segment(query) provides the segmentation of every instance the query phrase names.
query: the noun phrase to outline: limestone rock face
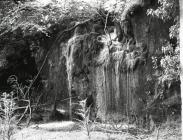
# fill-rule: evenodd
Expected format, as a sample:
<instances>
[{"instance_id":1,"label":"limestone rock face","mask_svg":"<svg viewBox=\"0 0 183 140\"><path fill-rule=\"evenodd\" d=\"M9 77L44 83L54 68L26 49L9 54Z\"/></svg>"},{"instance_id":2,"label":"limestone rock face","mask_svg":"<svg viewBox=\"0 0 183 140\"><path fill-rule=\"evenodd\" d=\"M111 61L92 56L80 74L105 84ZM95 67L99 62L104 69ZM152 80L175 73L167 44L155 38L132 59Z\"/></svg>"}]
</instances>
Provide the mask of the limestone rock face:
<instances>
[{"instance_id":1,"label":"limestone rock face","mask_svg":"<svg viewBox=\"0 0 183 140\"><path fill-rule=\"evenodd\" d=\"M113 44L113 47L120 48L108 55L110 56L105 56L105 61L108 57L109 59L105 65L102 65L96 68L96 73L95 80L96 82L97 104L99 108L98 113L99 117L108 119L108 115L112 119L111 115L115 113L125 115L134 115L139 116L144 115L143 110L147 102L146 91L145 87L148 80L152 75L152 63L151 56L157 53L161 50L161 46L164 40L168 38L168 26L161 21L157 19L148 17L144 10L142 12L130 19L131 27L130 25L131 34L125 38L123 38L122 44ZM100 59L105 55L102 49L97 61L101 61ZM135 40L135 45L130 43L131 39Z\"/></svg>"},{"instance_id":2,"label":"limestone rock face","mask_svg":"<svg viewBox=\"0 0 183 140\"><path fill-rule=\"evenodd\" d=\"M92 95L94 107L97 111L97 116L104 120L114 118L113 115L120 117L116 119L122 119L122 116L128 116L132 115L139 116L143 116L143 109L147 102L146 93L146 85L149 79L152 75L152 63L151 56L159 52L164 41L164 40L168 38L168 30L169 26L158 19L150 17L146 15L146 8L142 7L147 4L140 5L141 10L132 16L124 16L124 20L120 24L120 31L122 36L120 40L115 38L119 38L119 33L115 30L119 30L119 27L111 26L111 28L116 28L110 32L110 35L107 35L102 32L95 34L93 32L97 26L97 31L101 30L105 26L93 24L78 26L73 33L70 39L60 43L60 45L55 48L49 57L48 62L49 75L48 76L49 97L53 99L53 95L59 99L64 99L70 97L68 96L77 97L72 101L74 102L78 99L83 99ZM58 101L58 104L63 105L63 103ZM64 102L68 105L68 100ZM126 10L126 14L128 14L128 10Z\"/></svg>"},{"instance_id":3,"label":"limestone rock face","mask_svg":"<svg viewBox=\"0 0 183 140\"><path fill-rule=\"evenodd\" d=\"M92 105L92 111L97 113L92 115L104 120L113 119L123 119L123 116L141 116L145 115L143 111L146 104L147 104L146 89L147 83L152 76L152 63L151 56L160 52L163 43L168 38L169 28L168 24L158 19L147 16L146 11L151 5L151 0L134 0L133 2L128 4L122 15L122 22L110 21L109 30L108 35L104 31L105 25L100 22L89 21L86 23L78 24L74 30L67 32L61 30L56 39L50 39L49 41L45 41L41 48L32 57L29 48L23 49L19 46L7 47L7 50L3 49L0 50L0 70L9 70L15 67L6 68L7 63L16 62L21 59L22 65L20 66L28 69L27 73L33 77L41 67L49 49L49 54L46 60L43 68L40 74L40 78L42 82L44 96L42 98L42 102L48 103L50 109L69 109L69 97L72 97L72 109L77 101L89 97L88 105ZM11 54L16 55L16 60L8 60L8 58L13 58ZM19 42L22 46L26 46L24 42ZM22 56L26 52L30 52L26 56ZM153 87L151 87L151 92L155 92ZM31 68L27 66L36 67L38 68ZM18 72L21 68L17 68ZM9 54L12 57L8 57Z\"/></svg>"}]
</instances>

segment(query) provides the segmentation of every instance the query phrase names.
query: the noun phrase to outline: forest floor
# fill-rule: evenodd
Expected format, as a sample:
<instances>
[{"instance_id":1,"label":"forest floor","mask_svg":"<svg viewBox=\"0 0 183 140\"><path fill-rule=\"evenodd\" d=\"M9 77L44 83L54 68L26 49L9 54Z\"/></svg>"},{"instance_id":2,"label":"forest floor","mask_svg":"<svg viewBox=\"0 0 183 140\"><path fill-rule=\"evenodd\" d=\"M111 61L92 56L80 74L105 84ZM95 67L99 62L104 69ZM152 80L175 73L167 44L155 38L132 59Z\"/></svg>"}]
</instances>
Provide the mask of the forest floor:
<instances>
[{"instance_id":1,"label":"forest floor","mask_svg":"<svg viewBox=\"0 0 183 140\"><path fill-rule=\"evenodd\" d=\"M128 132L117 132L111 129L99 131L99 129L95 129L96 127L91 131L90 132L90 137L87 136L87 131L82 129L74 122L68 121L64 122L53 122L42 124L31 125L27 128L23 128L23 129L17 131L17 133L13 135L13 140L139 140L181 140L181 122L172 122L167 124L167 123L164 124L160 127L159 132L157 128L151 133L141 133L143 132L133 134Z\"/></svg>"}]
</instances>

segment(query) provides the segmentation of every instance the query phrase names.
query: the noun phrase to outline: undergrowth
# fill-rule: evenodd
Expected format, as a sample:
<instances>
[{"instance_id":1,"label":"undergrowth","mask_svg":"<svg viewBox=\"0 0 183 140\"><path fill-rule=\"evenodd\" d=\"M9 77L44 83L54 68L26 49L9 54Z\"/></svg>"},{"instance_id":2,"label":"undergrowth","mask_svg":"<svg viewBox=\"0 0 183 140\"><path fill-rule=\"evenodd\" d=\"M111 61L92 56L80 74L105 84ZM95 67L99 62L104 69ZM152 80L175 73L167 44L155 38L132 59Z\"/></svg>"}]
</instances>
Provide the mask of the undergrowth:
<instances>
[{"instance_id":1,"label":"undergrowth","mask_svg":"<svg viewBox=\"0 0 183 140\"><path fill-rule=\"evenodd\" d=\"M0 127L1 125L0 129L0 133L2 137L3 140L11 140L11 138L13 134L16 127L16 116L15 112L17 109L18 108L15 102L15 99L12 94L11 94L4 92L0 100Z\"/></svg>"},{"instance_id":2,"label":"undergrowth","mask_svg":"<svg viewBox=\"0 0 183 140\"><path fill-rule=\"evenodd\" d=\"M92 136L91 135L92 127L92 122L90 120L90 116L91 104L88 108L86 105L86 103L87 99L83 100L79 102L80 109L77 109L76 114L79 114L77 115L81 116L81 120L77 119L80 123L80 127L86 132L88 137Z\"/></svg>"}]
</instances>

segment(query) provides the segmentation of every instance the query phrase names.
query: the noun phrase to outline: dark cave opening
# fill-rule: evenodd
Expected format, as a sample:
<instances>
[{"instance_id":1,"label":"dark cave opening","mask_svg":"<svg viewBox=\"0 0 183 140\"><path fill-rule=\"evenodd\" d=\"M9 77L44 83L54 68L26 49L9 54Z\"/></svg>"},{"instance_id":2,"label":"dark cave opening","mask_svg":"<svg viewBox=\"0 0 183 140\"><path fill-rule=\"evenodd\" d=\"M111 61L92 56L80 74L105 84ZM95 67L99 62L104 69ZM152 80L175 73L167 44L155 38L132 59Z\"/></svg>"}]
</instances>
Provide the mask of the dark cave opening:
<instances>
[{"instance_id":1,"label":"dark cave opening","mask_svg":"<svg viewBox=\"0 0 183 140\"><path fill-rule=\"evenodd\" d=\"M9 77L13 75L17 77L18 83L23 85L24 86L29 86L30 82L32 81L34 77L37 73L38 72L36 64L35 59L31 54L31 50L30 50L28 45L23 41L25 40L20 40L25 43L21 44L11 43L13 44L7 47L8 46L4 46L9 49L6 49L5 54L6 66L0 68L0 91L3 92L11 92L12 90L12 85L7 81ZM34 86L38 86L41 78L39 76L38 79L35 81Z\"/></svg>"}]
</instances>

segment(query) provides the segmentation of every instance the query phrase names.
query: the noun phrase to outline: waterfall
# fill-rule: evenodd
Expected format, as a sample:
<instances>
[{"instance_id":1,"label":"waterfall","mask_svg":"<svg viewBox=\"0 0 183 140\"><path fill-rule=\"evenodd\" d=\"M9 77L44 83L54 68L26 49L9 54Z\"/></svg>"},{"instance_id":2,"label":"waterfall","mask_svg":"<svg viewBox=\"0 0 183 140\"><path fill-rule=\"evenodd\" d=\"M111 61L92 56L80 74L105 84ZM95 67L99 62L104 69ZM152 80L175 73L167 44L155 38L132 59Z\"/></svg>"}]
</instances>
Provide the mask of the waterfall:
<instances>
[{"instance_id":1,"label":"waterfall","mask_svg":"<svg viewBox=\"0 0 183 140\"><path fill-rule=\"evenodd\" d=\"M72 84L72 78L71 71L68 70L67 72L68 76L68 86L69 100L69 117L71 121L72 119L72 96L71 92Z\"/></svg>"},{"instance_id":2,"label":"waterfall","mask_svg":"<svg viewBox=\"0 0 183 140\"><path fill-rule=\"evenodd\" d=\"M74 72L78 72L78 68L80 71L82 68L82 66L84 58L83 58L84 56L81 57L81 53L83 55L84 53L82 49L83 49L82 47L83 43L82 40L84 40L84 36L82 35L73 34L75 35L68 41L67 52L67 57L66 55L67 61L67 73L68 87L69 103L69 115L71 120L72 118L72 86L74 81L73 80L73 74ZM80 52L79 53L79 54L76 53ZM75 57L76 55L77 57L77 58Z\"/></svg>"},{"instance_id":3,"label":"waterfall","mask_svg":"<svg viewBox=\"0 0 183 140\"><path fill-rule=\"evenodd\" d=\"M129 124L129 71L127 69L127 92L126 90L127 94L126 92L127 97L126 110L128 122Z\"/></svg>"},{"instance_id":4,"label":"waterfall","mask_svg":"<svg viewBox=\"0 0 183 140\"><path fill-rule=\"evenodd\" d=\"M69 103L69 117L71 121L72 119L72 96L71 92L72 88L72 76L73 60L73 55L74 45L72 44L75 38L74 36L73 38L72 38L69 40L67 50L68 48L67 53L67 58L66 56L67 60L67 67L66 65L67 69L67 73L68 87Z\"/></svg>"}]
</instances>

